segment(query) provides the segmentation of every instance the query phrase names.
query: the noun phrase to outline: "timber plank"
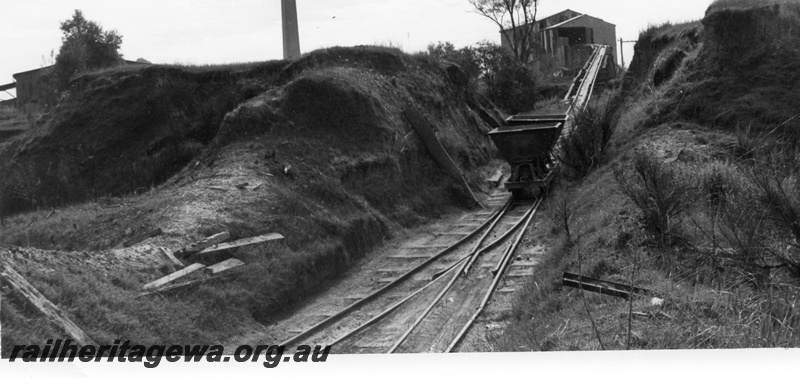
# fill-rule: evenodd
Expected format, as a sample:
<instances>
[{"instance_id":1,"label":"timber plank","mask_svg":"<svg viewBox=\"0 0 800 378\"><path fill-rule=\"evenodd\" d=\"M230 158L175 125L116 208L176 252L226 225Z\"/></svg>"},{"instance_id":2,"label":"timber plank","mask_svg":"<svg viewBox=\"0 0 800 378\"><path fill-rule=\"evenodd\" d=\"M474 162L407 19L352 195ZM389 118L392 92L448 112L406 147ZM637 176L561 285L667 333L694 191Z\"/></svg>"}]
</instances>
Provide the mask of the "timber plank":
<instances>
[{"instance_id":1,"label":"timber plank","mask_svg":"<svg viewBox=\"0 0 800 378\"><path fill-rule=\"evenodd\" d=\"M230 258L221 262L207 267L206 269L210 271L212 274L216 274L241 266L245 265L245 263L238 259L234 258Z\"/></svg>"},{"instance_id":2,"label":"timber plank","mask_svg":"<svg viewBox=\"0 0 800 378\"><path fill-rule=\"evenodd\" d=\"M469 232L443 232L441 233L437 233L434 235L441 236L466 236L472 234Z\"/></svg>"},{"instance_id":3,"label":"timber plank","mask_svg":"<svg viewBox=\"0 0 800 378\"><path fill-rule=\"evenodd\" d=\"M121 243L116 246L116 250L117 249L125 247L129 247L136 244L141 242L149 238L157 236L162 234L163 230L159 227L159 228L152 229L148 231L138 234L130 239Z\"/></svg>"},{"instance_id":4,"label":"timber plank","mask_svg":"<svg viewBox=\"0 0 800 378\"><path fill-rule=\"evenodd\" d=\"M215 234L207 238L197 242L173 252L176 257L185 257L192 254L203 250L213 245L221 243L227 241L230 237L230 233L227 231Z\"/></svg>"},{"instance_id":5,"label":"timber plank","mask_svg":"<svg viewBox=\"0 0 800 378\"><path fill-rule=\"evenodd\" d=\"M155 290L150 291L146 291L136 296L140 297L147 296L153 294L162 293L194 285L201 283L219 279L223 277L227 277L229 274L222 274L214 276L192 280L181 283L165 286L159 288Z\"/></svg>"},{"instance_id":6,"label":"timber plank","mask_svg":"<svg viewBox=\"0 0 800 378\"><path fill-rule=\"evenodd\" d=\"M433 257L433 255L390 255L392 256L388 256L388 258L395 259L425 259Z\"/></svg>"},{"instance_id":7,"label":"timber plank","mask_svg":"<svg viewBox=\"0 0 800 378\"><path fill-rule=\"evenodd\" d=\"M409 270L407 267L395 267L393 268L380 268L375 270L376 272L383 273L390 273L405 272Z\"/></svg>"},{"instance_id":8,"label":"timber plank","mask_svg":"<svg viewBox=\"0 0 800 378\"><path fill-rule=\"evenodd\" d=\"M174 281L191 273L198 270L202 269L206 265L199 263L194 263L192 265L156 280L147 284L142 288L145 290L150 290L158 288L170 282Z\"/></svg>"},{"instance_id":9,"label":"timber plank","mask_svg":"<svg viewBox=\"0 0 800 378\"><path fill-rule=\"evenodd\" d=\"M164 248L159 248L173 265L181 266L185 266L185 264L175 257L174 253L168 249Z\"/></svg>"},{"instance_id":10,"label":"timber plank","mask_svg":"<svg viewBox=\"0 0 800 378\"><path fill-rule=\"evenodd\" d=\"M280 240L284 238L281 234L273 233L254 237L240 239L233 242L226 243L222 243L211 246L199 252L198 251L198 255L221 251L234 248L276 240Z\"/></svg>"},{"instance_id":11,"label":"timber plank","mask_svg":"<svg viewBox=\"0 0 800 378\"><path fill-rule=\"evenodd\" d=\"M4 263L0 273L0 277L12 288L30 303L53 323L59 326L73 339L80 345L98 345L87 335L74 323L70 320L64 311L51 302L45 297L22 276L7 264Z\"/></svg>"},{"instance_id":12,"label":"timber plank","mask_svg":"<svg viewBox=\"0 0 800 378\"><path fill-rule=\"evenodd\" d=\"M460 169L454 162L437 137L433 128L426 118L421 114L417 108L410 106L403 111L403 115L423 142L434 160L441 167L463 186L477 204L481 204L471 189L468 183Z\"/></svg>"}]
</instances>

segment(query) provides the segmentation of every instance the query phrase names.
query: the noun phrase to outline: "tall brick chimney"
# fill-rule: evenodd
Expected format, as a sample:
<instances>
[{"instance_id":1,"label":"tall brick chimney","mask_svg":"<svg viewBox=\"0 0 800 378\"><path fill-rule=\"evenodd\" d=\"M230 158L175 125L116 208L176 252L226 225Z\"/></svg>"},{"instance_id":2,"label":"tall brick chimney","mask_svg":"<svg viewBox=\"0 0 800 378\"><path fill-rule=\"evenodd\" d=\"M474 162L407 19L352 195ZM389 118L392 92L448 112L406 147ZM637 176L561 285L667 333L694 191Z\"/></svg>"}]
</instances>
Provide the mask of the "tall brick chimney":
<instances>
[{"instance_id":1,"label":"tall brick chimney","mask_svg":"<svg viewBox=\"0 0 800 378\"><path fill-rule=\"evenodd\" d=\"M300 56L299 36L298 27L298 22L296 4L296 0L281 0L282 18L283 41L284 55L284 59L291 59Z\"/></svg>"}]
</instances>

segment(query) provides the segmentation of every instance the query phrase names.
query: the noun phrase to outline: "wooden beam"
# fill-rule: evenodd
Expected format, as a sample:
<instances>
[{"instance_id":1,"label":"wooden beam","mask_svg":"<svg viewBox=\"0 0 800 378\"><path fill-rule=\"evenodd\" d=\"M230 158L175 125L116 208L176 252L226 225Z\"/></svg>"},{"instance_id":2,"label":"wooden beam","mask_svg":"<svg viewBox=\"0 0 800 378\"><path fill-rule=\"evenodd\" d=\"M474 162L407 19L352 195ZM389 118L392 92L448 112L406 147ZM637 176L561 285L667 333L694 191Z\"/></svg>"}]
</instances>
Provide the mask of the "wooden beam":
<instances>
[{"instance_id":1,"label":"wooden beam","mask_svg":"<svg viewBox=\"0 0 800 378\"><path fill-rule=\"evenodd\" d=\"M461 185L472 198L475 203L483 206L471 189L466 179L460 169L455 163L450 156L437 137L433 128L424 116L415 107L409 106L402 113L405 118L410 124L425 145L435 162L447 172L455 181Z\"/></svg>"},{"instance_id":2,"label":"wooden beam","mask_svg":"<svg viewBox=\"0 0 800 378\"><path fill-rule=\"evenodd\" d=\"M192 254L196 253L213 245L221 243L227 241L230 237L230 233L227 231L215 234L207 238L180 249L173 252L173 255L178 258L182 258L187 257Z\"/></svg>"},{"instance_id":3,"label":"wooden beam","mask_svg":"<svg viewBox=\"0 0 800 378\"><path fill-rule=\"evenodd\" d=\"M87 335L74 323L70 320L64 311L51 302L45 297L23 277L7 264L4 263L0 274L0 278L44 315L48 320L61 328L79 345L98 345Z\"/></svg>"},{"instance_id":4,"label":"wooden beam","mask_svg":"<svg viewBox=\"0 0 800 378\"><path fill-rule=\"evenodd\" d=\"M163 277L159 279L144 285L143 290L150 290L155 289L185 276L195 271L202 269L206 265L199 263L195 263L185 268Z\"/></svg>"},{"instance_id":5,"label":"wooden beam","mask_svg":"<svg viewBox=\"0 0 800 378\"><path fill-rule=\"evenodd\" d=\"M231 269L245 265L245 263L238 259L234 258L231 258L210 266L205 269L209 270L213 274L217 274Z\"/></svg>"},{"instance_id":6,"label":"wooden beam","mask_svg":"<svg viewBox=\"0 0 800 378\"><path fill-rule=\"evenodd\" d=\"M192 280L177 284L162 287L155 290L148 291L140 293L137 297L141 297L146 296L153 294L162 293L170 291L181 288L192 286L201 283L222 278L223 277L229 276L229 274L221 274L215 276Z\"/></svg>"},{"instance_id":7,"label":"wooden beam","mask_svg":"<svg viewBox=\"0 0 800 378\"><path fill-rule=\"evenodd\" d=\"M117 249L125 247L129 247L147 239L153 237L163 234L163 230L160 228L156 228L151 230L141 233L135 236L130 239L119 244L114 248Z\"/></svg>"},{"instance_id":8,"label":"wooden beam","mask_svg":"<svg viewBox=\"0 0 800 378\"><path fill-rule=\"evenodd\" d=\"M171 263L174 265L181 266L185 266L185 264L181 261L175 257L174 253L168 249L166 248L161 247L157 248L160 249Z\"/></svg>"},{"instance_id":9,"label":"wooden beam","mask_svg":"<svg viewBox=\"0 0 800 378\"><path fill-rule=\"evenodd\" d=\"M198 255L201 255L220 251L249 245L261 243L269 241L280 240L284 238L281 234L273 233L254 237L240 239L233 242L217 244L209 247L199 252Z\"/></svg>"}]
</instances>

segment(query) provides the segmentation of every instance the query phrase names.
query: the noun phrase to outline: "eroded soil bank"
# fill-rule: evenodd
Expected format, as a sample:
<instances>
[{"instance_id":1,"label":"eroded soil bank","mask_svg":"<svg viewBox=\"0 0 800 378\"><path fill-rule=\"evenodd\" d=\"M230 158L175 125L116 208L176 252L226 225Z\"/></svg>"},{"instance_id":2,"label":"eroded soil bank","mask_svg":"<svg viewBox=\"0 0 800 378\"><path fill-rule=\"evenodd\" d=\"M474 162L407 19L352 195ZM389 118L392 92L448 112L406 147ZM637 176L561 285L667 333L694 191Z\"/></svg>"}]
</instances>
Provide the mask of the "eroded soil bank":
<instances>
[{"instance_id":1,"label":"eroded soil bank","mask_svg":"<svg viewBox=\"0 0 800 378\"><path fill-rule=\"evenodd\" d=\"M33 128L2 145L0 171L5 177L0 205L5 219L0 238L2 257L100 343L125 338L137 343L219 343L263 326L343 272L383 242L446 215L474 206L462 186L437 165L401 113L413 107L424 116L475 192L486 192L484 177L498 166L486 133L499 118L492 106L472 93L458 68L383 47L330 48L307 54L298 60L220 67L130 67L84 75L73 82L71 92ZM247 263L232 277L163 296L136 297L142 285L172 271L159 248L174 249L226 229L234 239L275 232L285 235L284 241L242 248L227 255ZM41 321L37 314L4 289L2 312L3 345L41 343L62 333ZM164 233L132 248L112 249L135 233L159 226Z\"/></svg>"}]
</instances>

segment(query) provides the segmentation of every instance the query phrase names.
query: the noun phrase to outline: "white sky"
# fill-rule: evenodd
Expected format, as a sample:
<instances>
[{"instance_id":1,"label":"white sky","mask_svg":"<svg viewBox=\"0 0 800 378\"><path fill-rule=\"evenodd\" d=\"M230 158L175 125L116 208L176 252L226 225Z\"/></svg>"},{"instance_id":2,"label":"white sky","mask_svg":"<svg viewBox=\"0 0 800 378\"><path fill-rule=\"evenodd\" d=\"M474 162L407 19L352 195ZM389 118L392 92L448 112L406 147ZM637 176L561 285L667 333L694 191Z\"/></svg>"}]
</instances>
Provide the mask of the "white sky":
<instances>
[{"instance_id":1,"label":"white sky","mask_svg":"<svg viewBox=\"0 0 800 378\"><path fill-rule=\"evenodd\" d=\"M75 9L81 9L87 19L98 22L107 30L116 29L123 37L121 52L126 59L134 60L141 57L155 63L182 63L203 64L260 61L282 58L282 39L280 23L280 0L25 0L0 0L0 84L13 82L12 74L49 65L51 49L57 54L61 43L60 22L71 17ZM446 40L461 48L485 39L499 43L499 32L493 23L472 11L468 0L297 0L301 51L306 52L322 47L368 44L394 45L408 52L424 50L429 43ZM668 21L677 22L700 19L711 0L541 0L538 19L568 9L588 14L617 25L617 37L633 41L647 25ZM632 44L627 44L624 52L627 65L632 57ZM0 100L9 98L5 93L0 92Z\"/></svg>"}]
</instances>

